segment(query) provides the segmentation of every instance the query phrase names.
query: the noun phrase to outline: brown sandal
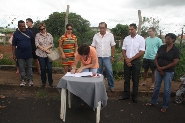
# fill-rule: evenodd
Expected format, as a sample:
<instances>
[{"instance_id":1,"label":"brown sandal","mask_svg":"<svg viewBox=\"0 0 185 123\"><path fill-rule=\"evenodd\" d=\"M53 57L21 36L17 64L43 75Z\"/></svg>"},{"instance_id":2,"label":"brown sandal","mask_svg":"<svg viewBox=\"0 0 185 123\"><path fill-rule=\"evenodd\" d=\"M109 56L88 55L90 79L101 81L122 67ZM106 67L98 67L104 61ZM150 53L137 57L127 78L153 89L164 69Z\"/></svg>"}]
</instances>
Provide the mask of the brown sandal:
<instances>
[{"instance_id":1,"label":"brown sandal","mask_svg":"<svg viewBox=\"0 0 185 123\"><path fill-rule=\"evenodd\" d=\"M1 95L0 96L1 99L5 98L5 96Z\"/></svg>"},{"instance_id":2,"label":"brown sandal","mask_svg":"<svg viewBox=\"0 0 185 123\"><path fill-rule=\"evenodd\" d=\"M0 109L7 107L5 106L0 106Z\"/></svg>"},{"instance_id":3,"label":"brown sandal","mask_svg":"<svg viewBox=\"0 0 185 123\"><path fill-rule=\"evenodd\" d=\"M167 111L167 109L166 108L162 108L160 111L163 113Z\"/></svg>"},{"instance_id":4,"label":"brown sandal","mask_svg":"<svg viewBox=\"0 0 185 123\"><path fill-rule=\"evenodd\" d=\"M150 103L146 103L145 106L155 106L155 105Z\"/></svg>"}]
</instances>

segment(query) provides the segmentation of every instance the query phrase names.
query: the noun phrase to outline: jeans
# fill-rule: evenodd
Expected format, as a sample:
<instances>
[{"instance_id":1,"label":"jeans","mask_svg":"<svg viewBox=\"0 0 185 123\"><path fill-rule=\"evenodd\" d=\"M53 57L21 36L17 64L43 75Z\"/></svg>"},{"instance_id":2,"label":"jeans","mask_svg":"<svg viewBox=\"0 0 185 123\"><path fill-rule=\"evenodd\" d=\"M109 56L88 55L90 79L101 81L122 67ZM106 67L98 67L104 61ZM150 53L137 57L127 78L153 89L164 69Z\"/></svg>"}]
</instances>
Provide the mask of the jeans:
<instances>
[{"instance_id":1,"label":"jeans","mask_svg":"<svg viewBox=\"0 0 185 123\"><path fill-rule=\"evenodd\" d=\"M88 72L97 73L97 68L85 68L87 69L83 69L82 72Z\"/></svg>"},{"instance_id":2,"label":"jeans","mask_svg":"<svg viewBox=\"0 0 185 123\"><path fill-rule=\"evenodd\" d=\"M38 58L40 66L41 72L41 76L42 84L45 85L46 83L46 79L47 81L46 76L46 72L48 75L48 81L51 86L53 84L52 73L52 62L49 62L49 59L46 57L39 57L38 55Z\"/></svg>"},{"instance_id":3,"label":"jeans","mask_svg":"<svg viewBox=\"0 0 185 123\"><path fill-rule=\"evenodd\" d=\"M30 81L34 80L33 79L32 68L32 58L27 58L29 59L18 59L19 67L20 67L19 70L20 68L21 81L25 81L26 79L25 78L25 74L27 76L27 80ZM25 68L26 66L26 70Z\"/></svg>"},{"instance_id":4,"label":"jeans","mask_svg":"<svg viewBox=\"0 0 185 123\"><path fill-rule=\"evenodd\" d=\"M114 81L112 69L112 64L110 60L112 59L109 57L98 57L99 66L98 71L98 73L103 74L103 66L104 64L107 79L108 81L109 89L113 89L114 87Z\"/></svg>"},{"instance_id":5,"label":"jeans","mask_svg":"<svg viewBox=\"0 0 185 123\"><path fill-rule=\"evenodd\" d=\"M140 63L140 59L135 59L137 60L134 60L131 62L132 66L130 67L127 66L126 62L124 62L124 80L125 78L124 87L124 96L129 97L130 97L130 80L132 75L133 87L132 99L133 98L137 98L138 90L139 79L140 71L140 67L141 67Z\"/></svg>"},{"instance_id":6,"label":"jeans","mask_svg":"<svg viewBox=\"0 0 185 123\"><path fill-rule=\"evenodd\" d=\"M158 100L160 88L161 87L162 79L164 79L164 94L163 99L162 108L168 108L169 100L170 100L171 84L174 74L174 72L164 72L164 76L161 76L158 71L159 70L156 70L155 79L155 87L154 92L151 99L151 104L152 104L156 105Z\"/></svg>"}]
</instances>

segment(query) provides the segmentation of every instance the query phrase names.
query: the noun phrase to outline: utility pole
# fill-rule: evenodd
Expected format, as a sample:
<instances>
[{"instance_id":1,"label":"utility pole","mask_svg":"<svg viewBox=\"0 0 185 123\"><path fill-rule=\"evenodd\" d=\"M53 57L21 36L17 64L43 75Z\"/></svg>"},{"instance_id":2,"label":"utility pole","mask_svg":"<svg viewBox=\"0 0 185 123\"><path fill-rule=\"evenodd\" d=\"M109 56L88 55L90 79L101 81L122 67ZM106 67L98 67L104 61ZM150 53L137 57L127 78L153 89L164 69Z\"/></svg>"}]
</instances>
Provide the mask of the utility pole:
<instances>
[{"instance_id":1,"label":"utility pole","mask_svg":"<svg viewBox=\"0 0 185 123\"><path fill-rule=\"evenodd\" d=\"M69 7L71 6L67 5L66 13L65 20L65 25L64 29L65 27L65 33L66 31L66 26L68 23L68 19L69 11Z\"/></svg>"}]
</instances>

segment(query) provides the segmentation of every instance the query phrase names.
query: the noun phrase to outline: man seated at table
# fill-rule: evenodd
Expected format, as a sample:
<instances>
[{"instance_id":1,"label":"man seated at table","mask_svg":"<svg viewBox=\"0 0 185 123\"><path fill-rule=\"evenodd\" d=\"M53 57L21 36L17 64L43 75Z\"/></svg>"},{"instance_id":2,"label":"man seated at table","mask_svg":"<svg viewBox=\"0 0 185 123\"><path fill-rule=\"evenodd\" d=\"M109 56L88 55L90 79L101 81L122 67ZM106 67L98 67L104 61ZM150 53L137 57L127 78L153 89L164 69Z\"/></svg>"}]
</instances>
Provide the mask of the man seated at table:
<instances>
[{"instance_id":1,"label":"man seated at table","mask_svg":"<svg viewBox=\"0 0 185 123\"><path fill-rule=\"evenodd\" d=\"M97 54L95 48L91 46L89 46L86 44L82 44L78 49L78 53L75 54L74 66L73 64L71 72L73 75L74 73L87 72L97 73L97 71L98 67L99 67ZM81 60L81 64L80 69L79 67L76 71L76 67L77 65L79 60Z\"/></svg>"}]
</instances>

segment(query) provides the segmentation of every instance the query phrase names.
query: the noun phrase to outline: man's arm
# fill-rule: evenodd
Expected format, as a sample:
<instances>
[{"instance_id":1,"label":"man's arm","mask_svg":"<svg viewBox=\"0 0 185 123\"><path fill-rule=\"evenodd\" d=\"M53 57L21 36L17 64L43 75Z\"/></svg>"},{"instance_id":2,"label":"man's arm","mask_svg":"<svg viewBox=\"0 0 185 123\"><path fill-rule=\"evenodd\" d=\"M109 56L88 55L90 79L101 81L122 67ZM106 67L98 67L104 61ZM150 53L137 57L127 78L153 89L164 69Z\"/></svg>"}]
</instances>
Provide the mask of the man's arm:
<instances>
[{"instance_id":1,"label":"man's arm","mask_svg":"<svg viewBox=\"0 0 185 123\"><path fill-rule=\"evenodd\" d=\"M15 61L17 60L15 52L16 46L12 46L12 50L13 58Z\"/></svg>"},{"instance_id":2,"label":"man's arm","mask_svg":"<svg viewBox=\"0 0 185 123\"><path fill-rule=\"evenodd\" d=\"M139 53L138 53L133 57L129 59L126 59L126 63L129 63L134 60L141 57L144 53L145 52L140 50Z\"/></svg>"},{"instance_id":3,"label":"man's arm","mask_svg":"<svg viewBox=\"0 0 185 123\"><path fill-rule=\"evenodd\" d=\"M111 46L111 62L115 61L114 60L115 52L115 46Z\"/></svg>"}]
</instances>

